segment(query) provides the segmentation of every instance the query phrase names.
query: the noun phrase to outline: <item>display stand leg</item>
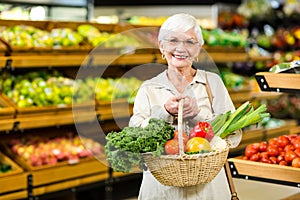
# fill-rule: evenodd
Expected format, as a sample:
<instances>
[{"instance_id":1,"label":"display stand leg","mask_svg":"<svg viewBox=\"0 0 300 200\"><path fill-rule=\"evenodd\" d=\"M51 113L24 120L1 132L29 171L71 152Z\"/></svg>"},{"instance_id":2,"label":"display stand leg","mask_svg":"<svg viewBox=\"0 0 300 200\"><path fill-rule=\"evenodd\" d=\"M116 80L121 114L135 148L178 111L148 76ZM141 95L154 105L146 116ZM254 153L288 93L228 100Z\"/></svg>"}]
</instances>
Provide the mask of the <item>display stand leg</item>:
<instances>
[{"instance_id":1,"label":"display stand leg","mask_svg":"<svg viewBox=\"0 0 300 200\"><path fill-rule=\"evenodd\" d=\"M33 182L32 175L33 174L29 174L27 177L27 190L28 200L34 200L35 198L33 196L33 190L32 192L33 188L33 185L32 180Z\"/></svg>"},{"instance_id":2,"label":"display stand leg","mask_svg":"<svg viewBox=\"0 0 300 200\"><path fill-rule=\"evenodd\" d=\"M105 199L108 200L112 200L113 198L113 181L114 183L113 174L113 170L110 166L109 171L109 176L105 183Z\"/></svg>"}]
</instances>

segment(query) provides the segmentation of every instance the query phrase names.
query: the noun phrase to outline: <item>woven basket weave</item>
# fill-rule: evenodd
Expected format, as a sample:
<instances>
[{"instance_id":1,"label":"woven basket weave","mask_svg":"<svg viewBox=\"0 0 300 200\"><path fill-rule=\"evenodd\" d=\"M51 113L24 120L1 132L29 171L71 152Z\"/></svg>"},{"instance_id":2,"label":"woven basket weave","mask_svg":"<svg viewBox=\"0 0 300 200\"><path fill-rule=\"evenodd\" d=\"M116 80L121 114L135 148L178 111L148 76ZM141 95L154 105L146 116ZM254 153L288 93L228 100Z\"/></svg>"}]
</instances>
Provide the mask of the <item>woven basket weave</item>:
<instances>
[{"instance_id":1,"label":"woven basket weave","mask_svg":"<svg viewBox=\"0 0 300 200\"><path fill-rule=\"evenodd\" d=\"M228 154L230 146L228 142L218 137L214 137L210 143L213 151L207 153L187 155L183 151L182 131L181 126L178 126L179 134L179 155L169 155L153 156L152 153L145 153L142 155L145 163L153 175L158 181L164 185L169 186L183 187L188 186L207 183L213 180L220 171L227 159ZM181 121L182 115L181 117L179 111L178 121L178 125L182 124Z\"/></svg>"}]
</instances>

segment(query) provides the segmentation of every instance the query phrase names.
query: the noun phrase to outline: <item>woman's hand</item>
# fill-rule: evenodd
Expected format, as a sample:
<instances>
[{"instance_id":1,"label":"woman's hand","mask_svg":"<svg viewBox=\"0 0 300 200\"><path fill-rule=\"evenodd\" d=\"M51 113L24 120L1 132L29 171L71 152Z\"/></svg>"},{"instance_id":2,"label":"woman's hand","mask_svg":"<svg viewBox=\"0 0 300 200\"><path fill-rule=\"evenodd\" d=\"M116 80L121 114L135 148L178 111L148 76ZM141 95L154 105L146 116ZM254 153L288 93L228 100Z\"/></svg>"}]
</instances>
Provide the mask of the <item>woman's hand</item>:
<instances>
[{"instance_id":1,"label":"woman's hand","mask_svg":"<svg viewBox=\"0 0 300 200\"><path fill-rule=\"evenodd\" d=\"M164 105L165 108L168 113L174 116L178 116L178 110L179 104L179 100L183 98L182 97L178 97L174 96L170 98L169 98Z\"/></svg>"},{"instance_id":2,"label":"woman's hand","mask_svg":"<svg viewBox=\"0 0 300 200\"><path fill-rule=\"evenodd\" d=\"M184 96L183 112L183 118L193 118L200 112L200 108L199 110L196 100L196 99L189 96L186 96L185 98Z\"/></svg>"},{"instance_id":3,"label":"woman's hand","mask_svg":"<svg viewBox=\"0 0 300 200\"><path fill-rule=\"evenodd\" d=\"M192 118L196 116L199 112L200 110L197 105L196 99L188 96L174 96L167 100L164 106L167 112L174 116L178 116L178 112L179 102L181 99L184 99L183 110L183 118Z\"/></svg>"}]
</instances>

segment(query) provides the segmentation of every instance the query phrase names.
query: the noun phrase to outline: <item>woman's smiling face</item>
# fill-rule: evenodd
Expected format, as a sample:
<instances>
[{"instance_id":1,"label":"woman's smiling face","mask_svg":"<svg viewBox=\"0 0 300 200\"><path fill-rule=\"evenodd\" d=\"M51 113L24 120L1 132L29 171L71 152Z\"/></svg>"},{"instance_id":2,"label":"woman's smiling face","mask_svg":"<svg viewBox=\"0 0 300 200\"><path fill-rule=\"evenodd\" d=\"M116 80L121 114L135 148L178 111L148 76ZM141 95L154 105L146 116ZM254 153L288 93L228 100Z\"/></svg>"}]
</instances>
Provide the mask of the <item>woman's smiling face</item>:
<instances>
[{"instance_id":1,"label":"woman's smiling face","mask_svg":"<svg viewBox=\"0 0 300 200\"><path fill-rule=\"evenodd\" d=\"M178 68L191 67L193 62L198 56L200 52L201 48L201 46L197 40L197 38L192 28L189 30L183 33L177 32L168 32L163 40L161 40L159 44L160 46L160 50L163 55L165 55L165 57L169 66L172 67Z\"/></svg>"}]
</instances>

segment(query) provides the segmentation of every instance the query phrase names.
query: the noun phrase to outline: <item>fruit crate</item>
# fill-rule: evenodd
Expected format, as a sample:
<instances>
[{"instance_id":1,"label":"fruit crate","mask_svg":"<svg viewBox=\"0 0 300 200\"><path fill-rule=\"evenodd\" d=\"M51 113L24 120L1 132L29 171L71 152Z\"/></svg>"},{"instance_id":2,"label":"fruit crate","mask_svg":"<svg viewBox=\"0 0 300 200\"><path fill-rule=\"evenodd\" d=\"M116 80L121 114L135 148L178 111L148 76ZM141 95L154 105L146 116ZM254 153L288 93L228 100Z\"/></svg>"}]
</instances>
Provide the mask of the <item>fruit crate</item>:
<instances>
[{"instance_id":1,"label":"fruit crate","mask_svg":"<svg viewBox=\"0 0 300 200\"><path fill-rule=\"evenodd\" d=\"M68 114L72 114L73 110L76 110L76 112L87 112L86 109L92 107L94 103L92 102L87 102L70 104L54 105L45 106L39 107L38 106L26 107L22 108L17 106L11 99L4 94L1 94L0 99L0 103L3 101L7 107L10 111L14 111L12 116L16 116L18 118L34 117L39 116L50 116L48 117L54 116ZM1 108L0 110L0 120L1 118Z\"/></svg>"},{"instance_id":2,"label":"fruit crate","mask_svg":"<svg viewBox=\"0 0 300 200\"><path fill-rule=\"evenodd\" d=\"M27 107L23 108L19 107L8 97L4 94L1 95L1 96L9 105L13 107L13 108L16 112L16 117L20 118L25 117L27 117L39 115L55 115L57 112L58 106L52 106L34 107Z\"/></svg>"},{"instance_id":3,"label":"fruit crate","mask_svg":"<svg viewBox=\"0 0 300 200\"><path fill-rule=\"evenodd\" d=\"M7 50L6 54L11 56L22 55L35 55L64 54L78 54L87 53L91 50L91 46L87 43L83 41L83 42L79 43L79 45L69 46L60 46L38 47L30 47L23 45L18 46L14 45L8 41L7 41L3 38L0 39L2 43L3 44L4 44ZM1 20L0 25L1 26L12 27L18 25L22 25L31 26L38 29L47 31L51 31L53 26L54 27L56 26L52 24L58 23L59 22L47 21L37 21L17 20ZM64 28L69 28L67 27L61 27Z\"/></svg>"},{"instance_id":4,"label":"fruit crate","mask_svg":"<svg viewBox=\"0 0 300 200\"><path fill-rule=\"evenodd\" d=\"M102 100L96 100L96 109L99 116L99 120L103 120L115 118L125 117L129 117L132 115L133 105L134 104L129 103L127 99L125 98L121 98L123 99L109 100L104 101Z\"/></svg>"},{"instance_id":5,"label":"fruit crate","mask_svg":"<svg viewBox=\"0 0 300 200\"><path fill-rule=\"evenodd\" d=\"M0 94L0 120L5 119L10 119L15 118L16 111L15 109L10 103L6 97L2 94Z\"/></svg>"},{"instance_id":6,"label":"fruit crate","mask_svg":"<svg viewBox=\"0 0 300 200\"><path fill-rule=\"evenodd\" d=\"M250 177L262 178L266 179L270 179L276 182L276 181L280 182L281 181L293 183L294 183L296 184L294 185L299 187L300 181L300 168L293 167L289 166L282 166L275 164L270 164L245 160L241 157L243 156L239 156L234 158L229 158L228 161L233 164L236 171L234 171L234 175L240 175Z\"/></svg>"},{"instance_id":7,"label":"fruit crate","mask_svg":"<svg viewBox=\"0 0 300 200\"><path fill-rule=\"evenodd\" d=\"M245 47L235 47L219 46L212 46L204 45L203 48L208 52L216 52L233 53L246 53L246 51Z\"/></svg>"},{"instance_id":8,"label":"fruit crate","mask_svg":"<svg viewBox=\"0 0 300 200\"><path fill-rule=\"evenodd\" d=\"M1 173L0 176L0 199L5 196L12 192L16 191L25 190L27 189L27 179L28 173L24 171L21 167L14 162L8 157L1 152L0 153L0 162L3 163L11 165L12 169L11 171L5 173Z\"/></svg>"},{"instance_id":9,"label":"fruit crate","mask_svg":"<svg viewBox=\"0 0 300 200\"><path fill-rule=\"evenodd\" d=\"M90 156L82 158L65 160L66 161L61 161L54 164L48 164L37 166L32 165L23 158L12 152L11 147L7 144L10 142L6 141L7 142L2 142L2 148L6 154L13 158L15 162L28 172L32 177L32 186L41 186L47 184L55 183L61 181L65 181L78 178L83 177L94 175L100 175L107 176L104 174L108 173L108 164L105 158L105 153L100 153L97 158Z\"/></svg>"},{"instance_id":10,"label":"fruit crate","mask_svg":"<svg viewBox=\"0 0 300 200\"><path fill-rule=\"evenodd\" d=\"M2 38L0 38L1 41L6 54L13 56L28 55L41 55L74 54L88 54L93 48L87 41L83 40L79 45L71 46L63 46L37 47L15 46L10 43ZM122 26L115 24L103 24L88 22L69 22L47 21L40 21L18 20L1 20L0 26L12 27L18 25L25 25L34 27L42 30L49 31L56 29L68 28L74 30L76 30L79 25L87 24L95 27L102 31L114 33L124 31L130 28L127 26Z\"/></svg>"}]
</instances>

